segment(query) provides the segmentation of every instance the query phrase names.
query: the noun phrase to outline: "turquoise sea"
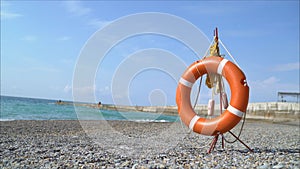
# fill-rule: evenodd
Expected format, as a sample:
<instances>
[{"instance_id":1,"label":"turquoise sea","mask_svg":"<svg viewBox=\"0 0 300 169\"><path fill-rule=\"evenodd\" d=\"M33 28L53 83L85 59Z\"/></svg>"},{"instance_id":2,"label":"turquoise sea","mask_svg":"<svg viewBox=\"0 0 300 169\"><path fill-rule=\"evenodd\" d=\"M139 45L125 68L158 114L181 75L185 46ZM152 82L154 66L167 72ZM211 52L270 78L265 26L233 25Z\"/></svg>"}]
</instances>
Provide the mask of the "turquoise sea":
<instances>
[{"instance_id":1,"label":"turquoise sea","mask_svg":"<svg viewBox=\"0 0 300 169\"><path fill-rule=\"evenodd\" d=\"M146 122L173 122L178 120L178 116L171 116L163 115L155 113L135 112L123 112L108 110L101 110L93 108L81 106L75 106L71 104L62 105L56 104L56 100L39 99L31 98L26 98L6 96L1 96L1 104L0 121L25 120L124 120Z\"/></svg>"}]
</instances>

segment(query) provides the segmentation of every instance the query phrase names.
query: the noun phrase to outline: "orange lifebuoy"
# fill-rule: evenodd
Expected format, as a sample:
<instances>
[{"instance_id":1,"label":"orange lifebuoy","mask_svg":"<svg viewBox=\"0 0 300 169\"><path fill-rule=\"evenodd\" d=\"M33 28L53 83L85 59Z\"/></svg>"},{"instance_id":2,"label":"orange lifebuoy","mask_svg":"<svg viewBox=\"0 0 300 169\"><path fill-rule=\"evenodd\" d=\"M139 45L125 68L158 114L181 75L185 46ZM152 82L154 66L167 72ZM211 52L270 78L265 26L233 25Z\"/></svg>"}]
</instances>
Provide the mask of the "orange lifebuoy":
<instances>
[{"instance_id":1,"label":"orange lifebuoy","mask_svg":"<svg viewBox=\"0 0 300 169\"><path fill-rule=\"evenodd\" d=\"M243 115L246 111L248 103L249 95L249 88L247 84L246 78L243 72L233 63L221 57L211 56L195 62L187 68L187 69L183 74L179 82L176 93L176 101L178 108L178 112L180 116L182 121L192 130L200 134L207 135L216 135L220 133L224 133L230 130L238 124ZM191 89L196 80L203 75L208 73L221 74L227 81L230 87L231 92L231 96L230 103L227 109L219 116L215 118L209 119L199 117L192 108L190 98Z\"/></svg>"}]
</instances>

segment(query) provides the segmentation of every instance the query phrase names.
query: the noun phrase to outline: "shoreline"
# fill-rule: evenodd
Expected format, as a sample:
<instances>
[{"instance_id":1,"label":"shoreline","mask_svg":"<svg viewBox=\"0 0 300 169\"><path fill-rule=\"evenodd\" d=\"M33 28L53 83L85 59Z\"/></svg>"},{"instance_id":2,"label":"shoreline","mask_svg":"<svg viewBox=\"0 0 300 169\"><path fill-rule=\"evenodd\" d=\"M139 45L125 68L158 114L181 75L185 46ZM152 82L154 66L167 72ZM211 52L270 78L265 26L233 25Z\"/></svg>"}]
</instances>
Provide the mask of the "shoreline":
<instances>
[{"instance_id":1,"label":"shoreline","mask_svg":"<svg viewBox=\"0 0 300 169\"><path fill-rule=\"evenodd\" d=\"M24 119L26 120L13 119L15 120L7 119L9 120L3 119L5 120L0 119L0 125L1 123L10 122L46 122L50 121L55 122L55 121L74 122L89 122L87 121L94 122L102 122L100 121L107 122L120 122L145 123L180 123L180 121L168 121L162 120L158 121L154 120L153 121L139 120L104 120L106 119L98 120L88 120L70 119L56 119L46 120L42 119L34 120L30 120ZM259 119L247 119L247 117L245 123L260 123L284 125L297 126L299 126L300 128L300 121L299 119L289 120L280 120L274 121ZM242 123L242 120L238 123L238 124Z\"/></svg>"}]
</instances>

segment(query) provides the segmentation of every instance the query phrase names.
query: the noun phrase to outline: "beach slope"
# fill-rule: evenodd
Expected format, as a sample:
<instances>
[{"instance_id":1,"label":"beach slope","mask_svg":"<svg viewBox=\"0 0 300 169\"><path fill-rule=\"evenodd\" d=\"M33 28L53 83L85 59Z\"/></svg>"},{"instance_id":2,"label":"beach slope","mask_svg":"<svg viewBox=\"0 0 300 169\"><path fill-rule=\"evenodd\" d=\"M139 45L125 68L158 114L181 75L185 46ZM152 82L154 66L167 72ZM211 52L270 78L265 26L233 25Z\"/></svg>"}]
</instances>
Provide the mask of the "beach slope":
<instances>
[{"instance_id":1,"label":"beach slope","mask_svg":"<svg viewBox=\"0 0 300 169\"><path fill-rule=\"evenodd\" d=\"M225 150L222 150L220 140L215 150L210 154L206 153L212 138L188 132L188 129L179 122L171 123L141 123L126 121L88 121L82 122L74 120L70 121L24 121L1 121L0 136L0 168L80 168L84 167L89 168L99 168L103 167L114 168L173 168L178 167L183 168L253 168L257 167L262 168L299 168L299 150L300 141L299 127L298 123L288 124L279 124L259 122L249 122L245 124L244 130L241 139L253 149L253 153L249 152L244 146L237 142L233 144L225 143ZM229 140L234 139L227 134L224 136ZM237 134L240 124L233 131Z\"/></svg>"}]
</instances>

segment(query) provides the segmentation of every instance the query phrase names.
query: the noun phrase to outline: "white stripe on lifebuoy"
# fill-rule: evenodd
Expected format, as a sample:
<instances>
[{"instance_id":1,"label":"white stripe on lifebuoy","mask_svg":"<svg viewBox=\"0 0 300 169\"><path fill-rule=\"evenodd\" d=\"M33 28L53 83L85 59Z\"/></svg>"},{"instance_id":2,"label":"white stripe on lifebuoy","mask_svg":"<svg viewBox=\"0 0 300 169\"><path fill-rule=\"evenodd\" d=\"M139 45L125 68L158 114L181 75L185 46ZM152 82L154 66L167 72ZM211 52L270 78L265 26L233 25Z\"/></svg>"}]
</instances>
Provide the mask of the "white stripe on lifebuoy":
<instances>
[{"instance_id":1,"label":"white stripe on lifebuoy","mask_svg":"<svg viewBox=\"0 0 300 169\"><path fill-rule=\"evenodd\" d=\"M188 128L197 133L205 135L213 136L227 132L237 125L246 112L248 103L249 95L249 88L245 80L246 78L243 72L233 63L227 60L220 57L215 56L211 56L195 62L188 67L181 77L180 81L176 90L176 103L178 107L178 112L181 119ZM191 104L191 100L190 99L192 87L196 80L197 80L205 74L209 74L210 73L217 74L221 74L221 76L226 78L229 84L231 91L231 96L237 97L230 100L230 104L228 104L228 99L225 103L226 97L224 93L224 106L228 105L227 110L217 117L212 117L208 119L197 116L195 111ZM230 76L227 75L230 73Z\"/></svg>"},{"instance_id":2,"label":"white stripe on lifebuoy","mask_svg":"<svg viewBox=\"0 0 300 169\"><path fill-rule=\"evenodd\" d=\"M222 72L225 65L228 61L227 59L223 59L218 66L217 71L218 74L222 75Z\"/></svg>"},{"instance_id":3,"label":"white stripe on lifebuoy","mask_svg":"<svg viewBox=\"0 0 300 169\"><path fill-rule=\"evenodd\" d=\"M244 112L241 111L237 109L230 105L229 105L227 109L229 112L239 117L242 117L244 113Z\"/></svg>"},{"instance_id":4,"label":"white stripe on lifebuoy","mask_svg":"<svg viewBox=\"0 0 300 169\"><path fill-rule=\"evenodd\" d=\"M193 85L194 84L182 78L180 78L179 82L185 86L191 88L192 88Z\"/></svg>"},{"instance_id":5,"label":"white stripe on lifebuoy","mask_svg":"<svg viewBox=\"0 0 300 169\"><path fill-rule=\"evenodd\" d=\"M192 119L189 124L189 127L192 131L193 130L194 126L200 117L196 115L192 118Z\"/></svg>"}]
</instances>

